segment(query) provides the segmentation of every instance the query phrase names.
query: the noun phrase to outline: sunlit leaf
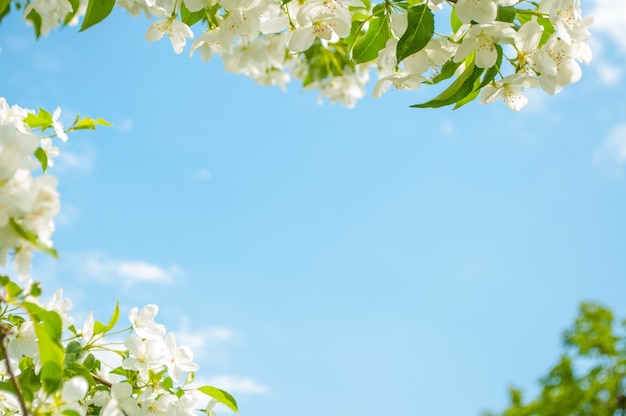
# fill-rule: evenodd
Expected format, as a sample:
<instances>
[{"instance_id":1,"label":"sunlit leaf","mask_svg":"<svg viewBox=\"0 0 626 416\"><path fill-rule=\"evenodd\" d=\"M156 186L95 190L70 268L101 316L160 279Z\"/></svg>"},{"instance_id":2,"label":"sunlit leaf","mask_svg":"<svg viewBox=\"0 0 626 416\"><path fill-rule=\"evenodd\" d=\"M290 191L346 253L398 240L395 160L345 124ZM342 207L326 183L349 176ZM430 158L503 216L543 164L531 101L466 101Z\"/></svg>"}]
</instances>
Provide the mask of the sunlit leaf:
<instances>
[{"instance_id":1,"label":"sunlit leaf","mask_svg":"<svg viewBox=\"0 0 626 416\"><path fill-rule=\"evenodd\" d=\"M82 25L79 31L83 31L92 26L100 22L104 19L110 14L113 9L115 5L115 0L89 0L88 4Z\"/></svg>"},{"instance_id":2,"label":"sunlit leaf","mask_svg":"<svg viewBox=\"0 0 626 416\"><path fill-rule=\"evenodd\" d=\"M434 15L427 5L423 4L418 6L413 7L408 10L408 25L406 30L398 42L396 52L398 62L400 62L405 58L421 50L426 46L433 36L434 32Z\"/></svg>"},{"instance_id":3,"label":"sunlit leaf","mask_svg":"<svg viewBox=\"0 0 626 416\"><path fill-rule=\"evenodd\" d=\"M210 386L204 386L197 389L206 394L219 402L223 404L233 411L238 412L236 401L229 393L220 389Z\"/></svg>"},{"instance_id":4,"label":"sunlit leaf","mask_svg":"<svg viewBox=\"0 0 626 416\"><path fill-rule=\"evenodd\" d=\"M367 32L363 37L359 38L354 47L353 54L353 58L356 63L362 63L371 61L376 59L380 50L384 48L390 36L389 21L389 17L386 15L385 15L372 19L369 25Z\"/></svg>"}]
</instances>

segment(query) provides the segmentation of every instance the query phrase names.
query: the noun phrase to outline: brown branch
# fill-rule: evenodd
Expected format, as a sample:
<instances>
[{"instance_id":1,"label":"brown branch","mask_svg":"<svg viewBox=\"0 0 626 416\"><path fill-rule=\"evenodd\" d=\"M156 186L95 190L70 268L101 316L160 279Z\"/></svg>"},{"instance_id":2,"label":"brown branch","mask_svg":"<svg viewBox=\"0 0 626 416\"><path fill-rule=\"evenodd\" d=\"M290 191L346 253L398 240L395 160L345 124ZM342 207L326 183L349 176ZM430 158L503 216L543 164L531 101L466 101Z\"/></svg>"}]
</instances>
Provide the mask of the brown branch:
<instances>
[{"instance_id":1,"label":"brown branch","mask_svg":"<svg viewBox=\"0 0 626 416\"><path fill-rule=\"evenodd\" d=\"M4 341L8 333L9 329L6 325L2 324L0 328L0 347L2 351L5 361L6 368L13 386L21 409L24 416L28 416L29 414L24 398L20 389L15 375L11 367L9 360L8 352Z\"/></svg>"},{"instance_id":2,"label":"brown branch","mask_svg":"<svg viewBox=\"0 0 626 416\"><path fill-rule=\"evenodd\" d=\"M113 385L109 382L92 373L91 374L91 375L95 381L109 388L113 387L111 386Z\"/></svg>"}]
</instances>

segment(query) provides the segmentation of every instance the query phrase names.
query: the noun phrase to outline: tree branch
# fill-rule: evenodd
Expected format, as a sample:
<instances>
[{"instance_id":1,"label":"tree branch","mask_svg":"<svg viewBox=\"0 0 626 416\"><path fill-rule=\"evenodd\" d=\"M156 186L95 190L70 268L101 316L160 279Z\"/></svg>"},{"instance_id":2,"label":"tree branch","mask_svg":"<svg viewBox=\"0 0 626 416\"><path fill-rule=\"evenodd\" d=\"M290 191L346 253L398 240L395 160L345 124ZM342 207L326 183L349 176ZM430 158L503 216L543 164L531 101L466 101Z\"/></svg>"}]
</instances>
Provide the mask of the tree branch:
<instances>
[{"instance_id":1,"label":"tree branch","mask_svg":"<svg viewBox=\"0 0 626 416\"><path fill-rule=\"evenodd\" d=\"M0 346L5 362L6 368L13 386L23 415L28 416L29 414L25 401L15 375L11 367L10 363L7 349L5 343L6 335L8 334L9 328L5 325L1 323L0 332Z\"/></svg>"}]
</instances>

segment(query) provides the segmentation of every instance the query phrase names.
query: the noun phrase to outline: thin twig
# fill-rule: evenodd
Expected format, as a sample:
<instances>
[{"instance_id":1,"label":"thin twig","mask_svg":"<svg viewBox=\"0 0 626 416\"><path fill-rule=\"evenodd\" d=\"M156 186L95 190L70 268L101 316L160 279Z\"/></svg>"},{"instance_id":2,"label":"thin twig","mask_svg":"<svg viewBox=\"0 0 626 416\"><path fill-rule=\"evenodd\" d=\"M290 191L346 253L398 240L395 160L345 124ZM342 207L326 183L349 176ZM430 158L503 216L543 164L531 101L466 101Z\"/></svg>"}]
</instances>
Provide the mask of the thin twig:
<instances>
[{"instance_id":1,"label":"thin twig","mask_svg":"<svg viewBox=\"0 0 626 416\"><path fill-rule=\"evenodd\" d=\"M111 386L113 385L109 382L92 373L91 374L91 375L95 381L109 388L113 387Z\"/></svg>"},{"instance_id":2,"label":"thin twig","mask_svg":"<svg viewBox=\"0 0 626 416\"><path fill-rule=\"evenodd\" d=\"M9 330L9 329L6 325L2 324L0 328L0 347L5 360L6 369L9 374L10 379L13 385L20 407L24 416L28 416L29 414L24 398L20 389L15 375L12 369L9 361L8 352L4 341Z\"/></svg>"}]
</instances>

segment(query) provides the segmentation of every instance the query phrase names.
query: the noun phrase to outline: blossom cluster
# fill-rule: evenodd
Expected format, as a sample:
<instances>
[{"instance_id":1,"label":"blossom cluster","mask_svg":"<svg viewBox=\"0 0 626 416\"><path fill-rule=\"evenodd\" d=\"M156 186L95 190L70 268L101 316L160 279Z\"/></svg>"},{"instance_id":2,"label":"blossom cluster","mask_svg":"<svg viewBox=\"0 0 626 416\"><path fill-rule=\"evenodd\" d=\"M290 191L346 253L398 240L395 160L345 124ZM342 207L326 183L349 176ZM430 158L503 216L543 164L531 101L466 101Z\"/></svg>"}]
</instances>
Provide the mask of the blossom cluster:
<instances>
[{"instance_id":1,"label":"blossom cluster","mask_svg":"<svg viewBox=\"0 0 626 416\"><path fill-rule=\"evenodd\" d=\"M5 292L2 300L5 312L0 315L2 358L0 367L0 415L29 414L97 415L106 416L135 416L154 415L171 416L214 415L213 406L220 400L236 411L236 402L226 393L213 387L190 388L188 385L198 367L189 348L177 345L174 333L167 333L163 325L154 322L159 308L155 305L131 309L128 315L131 326L121 331L112 332L119 316L119 307L116 308L108 325L95 321L91 312L80 329L76 328L69 313L73 303L62 295L62 289L58 289L51 300L45 304L39 302L39 289L30 283L22 292L6 277L1 277ZM58 339L45 336L43 325L63 336ZM55 349L62 352L55 361ZM8 383L16 383L10 389ZM118 338L123 334L128 334L122 339ZM214 395L219 399L208 399Z\"/></svg>"},{"instance_id":2,"label":"blossom cluster","mask_svg":"<svg viewBox=\"0 0 626 416\"><path fill-rule=\"evenodd\" d=\"M246 75L261 85L274 85L284 90L292 78L300 79L305 88L319 89L321 96L351 108L365 93L365 86L374 68L379 78L373 90L374 97L381 97L389 88L416 90L424 84L434 84L454 77L455 81L442 95L417 107L435 107L454 104L456 109L480 95L480 101L488 104L501 97L512 110L519 110L527 104L523 88L540 87L550 95L581 78L580 63L587 63L592 59L588 43L591 17L583 17L579 0L388 0L377 5L365 0L121 0L116 3L134 16L142 14L155 19L146 31L146 39L151 42L168 37L175 53L181 54L191 38L190 55L198 54L205 62L219 54L227 71ZM30 0L24 11L25 18L37 12L41 33L47 33L54 24L74 23L83 11L87 13L83 29L105 18L110 12L90 11L89 3L97 0L80 0L74 10L68 0ZM435 32L433 14L448 9L451 25ZM197 37L191 28L199 22L203 30Z\"/></svg>"},{"instance_id":3,"label":"blossom cluster","mask_svg":"<svg viewBox=\"0 0 626 416\"><path fill-rule=\"evenodd\" d=\"M177 345L175 334L167 332L163 325L154 322L159 308L155 305L131 309L128 316L131 325L126 329L113 333L119 317L118 305L107 325L95 320L90 313L80 329L69 314L73 303L58 289L51 300L45 304L40 301L41 287L29 279L32 252L39 250L57 256L50 239L54 228L54 218L60 207L56 179L47 172L60 152L51 140L56 137L63 141L67 141L67 132L82 129L93 129L98 125L109 125L105 120L78 116L70 128L63 129L59 107L52 114L42 109L37 112L9 104L0 96L0 267L4 265L9 254L13 256L21 283L16 283L8 276L0 275L0 415L27 415L35 414L78 416L84 415L121 416L160 415L164 416L213 415L213 404L219 402L237 412L236 401L227 393L210 385L193 389L188 386L198 367L189 348Z\"/></svg>"},{"instance_id":4,"label":"blossom cluster","mask_svg":"<svg viewBox=\"0 0 626 416\"><path fill-rule=\"evenodd\" d=\"M57 147L52 145L51 137L40 137L31 133L31 127L25 120L34 115L34 111L21 108L17 105L9 106L4 98L0 96L0 266L4 265L9 251L14 254L18 271L21 276L28 276L32 252L37 248L51 245L51 235L54 229L53 219L60 207L56 179L50 175L35 176L33 172L42 166L33 155L37 155L49 167L53 164L53 158L59 154ZM57 109L49 119L49 125L60 139L67 140L67 136L59 119L61 109Z\"/></svg>"}]
</instances>

